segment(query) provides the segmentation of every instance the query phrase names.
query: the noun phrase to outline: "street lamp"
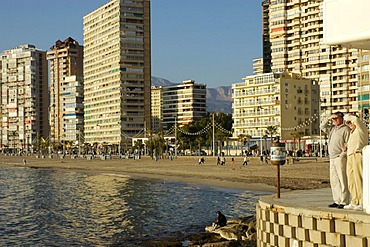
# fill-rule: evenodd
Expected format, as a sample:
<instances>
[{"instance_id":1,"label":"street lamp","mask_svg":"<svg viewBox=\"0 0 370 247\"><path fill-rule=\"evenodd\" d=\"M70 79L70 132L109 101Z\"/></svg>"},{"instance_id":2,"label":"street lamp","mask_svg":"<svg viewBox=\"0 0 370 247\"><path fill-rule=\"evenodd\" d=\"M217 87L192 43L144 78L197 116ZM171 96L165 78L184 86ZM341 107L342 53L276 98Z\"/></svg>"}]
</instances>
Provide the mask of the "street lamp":
<instances>
[{"instance_id":1,"label":"street lamp","mask_svg":"<svg viewBox=\"0 0 370 247\"><path fill-rule=\"evenodd\" d=\"M262 125L262 119L261 114L262 116L261 112L263 108L261 107L263 106L258 106L257 108L257 112L258 110L260 117L259 115L260 123L260 153L262 156L263 152L263 140Z\"/></svg>"},{"instance_id":2,"label":"street lamp","mask_svg":"<svg viewBox=\"0 0 370 247\"><path fill-rule=\"evenodd\" d=\"M175 116L175 158L177 158L177 116Z\"/></svg>"}]
</instances>

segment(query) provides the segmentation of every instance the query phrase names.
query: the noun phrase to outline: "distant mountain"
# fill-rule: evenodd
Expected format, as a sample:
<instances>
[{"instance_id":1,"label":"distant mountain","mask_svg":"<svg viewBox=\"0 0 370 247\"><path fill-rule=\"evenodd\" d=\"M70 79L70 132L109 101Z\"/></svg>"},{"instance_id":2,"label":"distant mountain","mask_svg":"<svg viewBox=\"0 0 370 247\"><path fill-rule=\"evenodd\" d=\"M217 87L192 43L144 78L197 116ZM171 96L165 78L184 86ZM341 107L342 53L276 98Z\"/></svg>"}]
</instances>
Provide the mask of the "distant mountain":
<instances>
[{"instance_id":1,"label":"distant mountain","mask_svg":"<svg viewBox=\"0 0 370 247\"><path fill-rule=\"evenodd\" d=\"M152 84L152 86L168 86L175 85L178 83L174 83L168 80L163 78L157 77L152 76L151 80Z\"/></svg>"},{"instance_id":2,"label":"distant mountain","mask_svg":"<svg viewBox=\"0 0 370 247\"><path fill-rule=\"evenodd\" d=\"M221 86L223 87L211 88L207 88L207 111L210 112L221 112L229 114L233 113L232 112L232 95L231 86Z\"/></svg>"},{"instance_id":3,"label":"distant mountain","mask_svg":"<svg viewBox=\"0 0 370 247\"><path fill-rule=\"evenodd\" d=\"M208 88L207 86L207 112L221 112L231 114L232 112L232 95L231 86L221 86L223 87L212 88ZM152 76L152 86L169 86L178 84L179 83L174 83L166 79Z\"/></svg>"}]
</instances>

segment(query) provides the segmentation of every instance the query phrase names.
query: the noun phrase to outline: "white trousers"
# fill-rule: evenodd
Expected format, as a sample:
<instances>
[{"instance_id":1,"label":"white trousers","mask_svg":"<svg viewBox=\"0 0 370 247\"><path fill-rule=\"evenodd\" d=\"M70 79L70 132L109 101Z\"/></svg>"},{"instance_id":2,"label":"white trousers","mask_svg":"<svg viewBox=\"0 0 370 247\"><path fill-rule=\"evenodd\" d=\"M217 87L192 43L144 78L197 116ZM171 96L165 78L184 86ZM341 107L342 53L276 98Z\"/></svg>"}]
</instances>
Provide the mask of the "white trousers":
<instances>
[{"instance_id":1,"label":"white trousers","mask_svg":"<svg viewBox=\"0 0 370 247\"><path fill-rule=\"evenodd\" d=\"M351 204L356 205L362 205L363 201L363 184L362 163L362 154L360 153L356 153L348 156L347 170L348 186L351 196Z\"/></svg>"},{"instance_id":2,"label":"white trousers","mask_svg":"<svg viewBox=\"0 0 370 247\"><path fill-rule=\"evenodd\" d=\"M349 204L349 194L347 178L346 169L347 157L345 156L339 156L339 157L331 159L330 160L330 183L334 202L338 204L345 204L345 205Z\"/></svg>"}]
</instances>

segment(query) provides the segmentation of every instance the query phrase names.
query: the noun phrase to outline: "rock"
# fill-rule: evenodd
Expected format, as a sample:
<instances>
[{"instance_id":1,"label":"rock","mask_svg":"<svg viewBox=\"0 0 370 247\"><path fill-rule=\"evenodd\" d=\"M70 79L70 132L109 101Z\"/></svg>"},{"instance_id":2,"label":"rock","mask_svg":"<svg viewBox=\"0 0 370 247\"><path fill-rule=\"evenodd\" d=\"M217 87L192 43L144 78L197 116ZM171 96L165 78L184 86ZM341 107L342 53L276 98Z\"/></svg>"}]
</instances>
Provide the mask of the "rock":
<instances>
[{"instance_id":1,"label":"rock","mask_svg":"<svg viewBox=\"0 0 370 247\"><path fill-rule=\"evenodd\" d=\"M255 225L256 221L255 216L248 216L235 219L228 220L227 225L223 227L213 230L213 226L207 226L204 233L199 227L200 232L196 231L185 236L181 234L159 239L154 239L148 240L142 243L142 246L161 247L234 247L257 247Z\"/></svg>"},{"instance_id":2,"label":"rock","mask_svg":"<svg viewBox=\"0 0 370 247\"><path fill-rule=\"evenodd\" d=\"M251 241L249 240L255 241L256 239L256 220L254 215L250 216L228 220L226 226L215 229L214 230L212 226L207 226L205 229L206 232L218 234L224 239L229 240L236 240Z\"/></svg>"}]
</instances>

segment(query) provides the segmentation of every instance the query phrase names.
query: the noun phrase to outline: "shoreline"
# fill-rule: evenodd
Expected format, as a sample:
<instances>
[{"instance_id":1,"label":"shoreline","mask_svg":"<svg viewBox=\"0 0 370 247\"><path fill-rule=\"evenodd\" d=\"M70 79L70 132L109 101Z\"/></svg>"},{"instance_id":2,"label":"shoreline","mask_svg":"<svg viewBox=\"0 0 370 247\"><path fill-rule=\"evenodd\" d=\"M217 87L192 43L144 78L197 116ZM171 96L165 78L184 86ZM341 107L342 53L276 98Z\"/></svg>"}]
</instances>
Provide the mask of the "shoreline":
<instances>
[{"instance_id":1,"label":"shoreline","mask_svg":"<svg viewBox=\"0 0 370 247\"><path fill-rule=\"evenodd\" d=\"M276 192L276 167L270 164L261 164L258 157L249 158L248 166L242 166L243 161L243 157L235 157L235 163L231 164L231 157L226 157L226 166L215 165L217 157L205 156L205 165L199 165L198 162L199 157L193 156L179 156L173 160L167 159L160 159L157 161L145 156L138 160L126 159L119 159L115 157L111 160L101 160L99 156L93 160L89 160L79 157L72 160L70 156L66 156L63 160L59 157L47 158L37 158L34 156L8 156L0 155L0 167L20 167L39 168L62 169L77 170L130 175L133 178L146 178L160 180L203 185L231 189L236 189L252 191L271 192ZM287 164L281 167L281 192L300 189L312 189L329 187L329 166L327 161L322 161L302 160L294 164ZM24 158L27 164L22 163Z\"/></svg>"}]
</instances>

